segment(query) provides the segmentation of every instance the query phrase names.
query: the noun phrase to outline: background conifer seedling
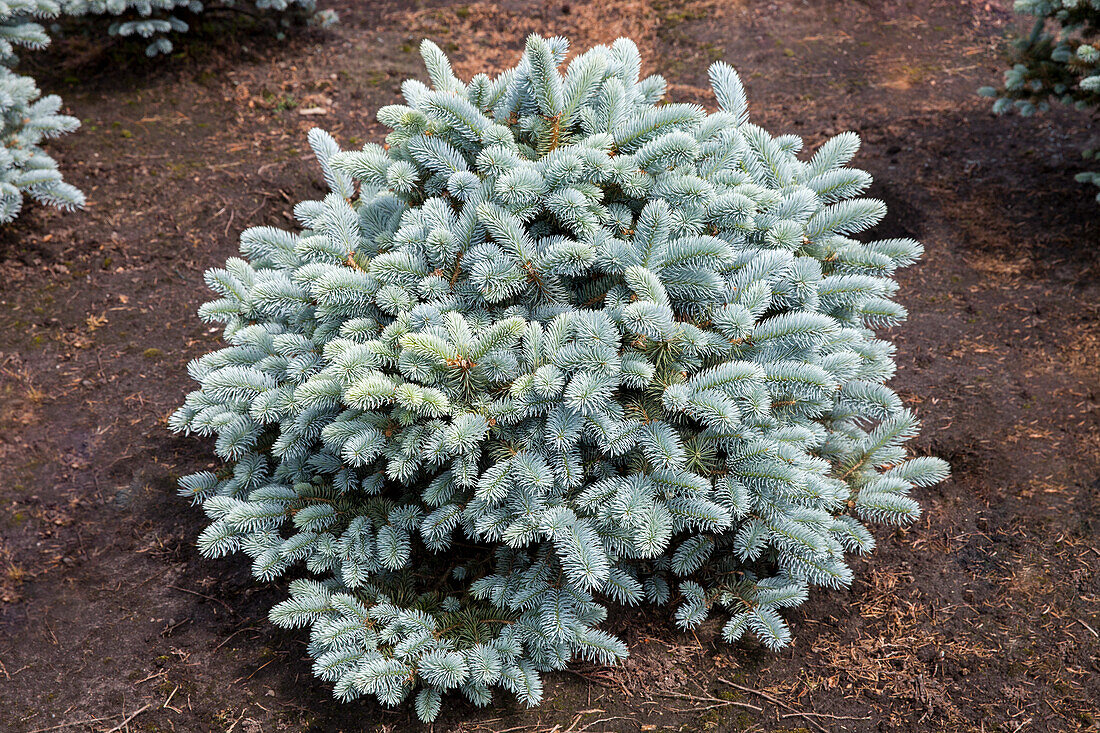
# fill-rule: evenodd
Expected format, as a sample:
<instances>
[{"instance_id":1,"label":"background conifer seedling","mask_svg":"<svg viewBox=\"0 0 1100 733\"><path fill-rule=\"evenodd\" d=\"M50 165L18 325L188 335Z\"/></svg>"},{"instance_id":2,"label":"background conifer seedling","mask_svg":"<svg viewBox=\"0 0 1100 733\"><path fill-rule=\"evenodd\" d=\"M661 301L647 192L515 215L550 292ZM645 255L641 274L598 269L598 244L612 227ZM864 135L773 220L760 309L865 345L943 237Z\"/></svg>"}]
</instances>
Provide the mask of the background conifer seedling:
<instances>
[{"instance_id":1,"label":"background conifer seedling","mask_svg":"<svg viewBox=\"0 0 1100 733\"><path fill-rule=\"evenodd\" d=\"M1031 33L1015 42L1011 55L1012 67L1004 71L1002 88L987 86L978 90L981 95L994 98L993 111L998 114L1015 111L1026 117L1049 109L1051 99L1084 112L1100 108L1100 0L1015 0L1015 10L1022 15L1035 16ZM1076 181L1100 185L1100 171L1086 171L1077 174ZM1100 159L1100 150L1086 149L1082 154L1086 160ZM1095 197L1100 202L1100 193Z\"/></svg>"},{"instance_id":2,"label":"background conifer seedling","mask_svg":"<svg viewBox=\"0 0 1100 733\"><path fill-rule=\"evenodd\" d=\"M33 78L16 73L10 69L18 62L17 48L36 50L48 46L50 38L39 21L55 18L60 8L54 0L9 0L0 4L0 143L0 225L18 217L26 198L63 209L79 208L85 204L84 194L64 181L55 161L39 145L45 140L79 128L79 119L59 113L62 102L57 95L42 96Z\"/></svg>"}]
</instances>

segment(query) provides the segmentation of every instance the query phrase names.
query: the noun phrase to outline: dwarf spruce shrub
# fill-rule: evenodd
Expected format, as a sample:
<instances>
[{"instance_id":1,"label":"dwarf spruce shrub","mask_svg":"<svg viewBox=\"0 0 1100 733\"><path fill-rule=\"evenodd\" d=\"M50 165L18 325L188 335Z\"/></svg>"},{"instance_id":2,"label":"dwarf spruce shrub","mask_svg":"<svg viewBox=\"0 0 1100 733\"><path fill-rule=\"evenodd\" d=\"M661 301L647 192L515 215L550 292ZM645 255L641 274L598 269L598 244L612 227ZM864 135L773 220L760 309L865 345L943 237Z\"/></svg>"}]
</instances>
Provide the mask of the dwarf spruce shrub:
<instances>
[{"instance_id":1,"label":"dwarf spruce shrub","mask_svg":"<svg viewBox=\"0 0 1100 733\"><path fill-rule=\"evenodd\" d=\"M531 706L542 699L541 672L562 668L576 657L609 664L628 653L622 641L599 628L609 603L669 605L677 625L688 629L717 613L730 643L748 632L774 650L792 638L780 611L803 603L811 586L844 587L853 579L844 555L875 546L864 520L905 526L920 515L910 490L943 480L947 464L930 457L907 458L903 445L918 423L885 382L894 373L893 347L871 330L904 319L892 275L923 251L912 239L854 240L884 216L882 202L858 197L871 181L867 173L844 166L859 147L854 133L840 134L802 161L796 136L774 137L749 122L743 88L734 70L720 61L709 69L719 111L709 114L697 104L660 102L667 86L660 76L641 78L636 45L624 38L575 56L562 74L566 39L531 36L517 68L460 82L435 44L421 45L432 86L411 79L401 86L406 103L381 108L387 143L345 152L320 129L308 136L332 193L294 208L303 229L250 228L241 236L241 255L205 276L218 298L200 308L202 319L223 324L229 345L189 364L200 386L170 420L174 430L213 436L225 469L187 475L179 485L211 518L198 543L208 557L243 550L260 580L293 573L289 598L270 611L276 625L309 627L314 669L343 700L366 694L392 706L413 695L420 718L435 719L444 693L455 689L480 706L501 686Z\"/></svg>"},{"instance_id":2,"label":"dwarf spruce shrub","mask_svg":"<svg viewBox=\"0 0 1100 733\"><path fill-rule=\"evenodd\" d=\"M1002 88L984 87L978 91L983 95L996 98L992 111L1001 114L1014 110L1026 117L1047 110L1052 99L1084 111L1100 109L1100 0L1015 0L1015 12L1036 17L1031 33L1016 43L1011 56L1014 65L1005 72ZM1100 185L1100 172L1084 172L1075 176L1079 182ZM1082 155L1089 160L1100 160L1100 150L1085 150Z\"/></svg>"}]
</instances>

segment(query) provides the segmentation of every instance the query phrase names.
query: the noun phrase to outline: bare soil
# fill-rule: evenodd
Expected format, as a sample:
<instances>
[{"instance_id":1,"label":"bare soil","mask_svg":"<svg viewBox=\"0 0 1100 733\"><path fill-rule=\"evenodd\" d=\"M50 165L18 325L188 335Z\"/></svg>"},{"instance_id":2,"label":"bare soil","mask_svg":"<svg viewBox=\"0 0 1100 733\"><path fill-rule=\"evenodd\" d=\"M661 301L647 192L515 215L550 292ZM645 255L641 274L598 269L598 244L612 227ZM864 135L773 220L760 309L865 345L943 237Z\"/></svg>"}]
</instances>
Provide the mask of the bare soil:
<instances>
[{"instance_id":1,"label":"bare soil","mask_svg":"<svg viewBox=\"0 0 1100 733\"><path fill-rule=\"evenodd\" d=\"M184 364L218 345L218 335L193 315L207 296L200 273L235 253L238 232L252 225L290 226L293 202L322 195L322 179L304 140L309 126L325 126L346 148L382 137L373 111L396 98L401 79L423 75L415 50L421 37L430 36L451 52L461 76L514 63L527 32L562 33L579 49L626 34L638 40L649 68L671 80L671 98L713 105L704 74L711 60L726 59L742 71L757 121L773 131L801 133L812 150L827 134L856 129L866 141L856 163L870 171L891 212L876 234L918 237L928 249L923 261L900 276L909 321L889 334L898 346L897 388L925 421L914 450L950 460L954 477L920 495L926 514L909 531L878 531L879 550L857 563L855 584L846 592L818 592L791 617L797 641L778 655L750 643L723 645L712 626L683 635L660 612L616 611L608 625L629 642L632 657L617 668L582 667L548 676L545 704L529 711L504 696L486 710L450 698L436 731L1096 731L1100 718L1100 211L1089 189L1071 180L1090 136L1088 116L1059 111L1037 119L994 118L973 90L998 78L1005 35L1018 30L1007 0L743 0L421 3L322 1L341 10L342 24L328 32L292 32L284 42L243 26L198 33L173 58L151 65L138 48L72 35L25 62L47 91L60 93L84 129L49 145L69 179L90 196L86 212L63 214L33 206L0 236L0 728L14 731L401 731L421 729L408 709L384 710L370 700L342 706L310 674L304 635L273 629L265 612L286 593L283 583L257 584L240 558L206 561L194 549L204 516L175 495L175 477L210 465L211 446L168 434L164 420L190 388Z\"/></svg>"}]
</instances>

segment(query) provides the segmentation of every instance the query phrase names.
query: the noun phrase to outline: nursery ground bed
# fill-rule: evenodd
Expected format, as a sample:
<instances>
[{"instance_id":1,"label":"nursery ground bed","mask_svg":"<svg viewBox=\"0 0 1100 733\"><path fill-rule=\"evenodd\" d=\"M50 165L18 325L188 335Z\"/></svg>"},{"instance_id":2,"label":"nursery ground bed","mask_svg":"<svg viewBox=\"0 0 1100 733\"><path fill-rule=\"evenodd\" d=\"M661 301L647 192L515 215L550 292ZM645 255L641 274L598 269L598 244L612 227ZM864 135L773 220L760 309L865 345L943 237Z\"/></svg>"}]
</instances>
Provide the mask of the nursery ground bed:
<instances>
[{"instance_id":1,"label":"nursery ground bed","mask_svg":"<svg viewBox=\"0 0 1100 733\"><path fill-rule=\"evenodd\" d=\"M89 194L88 211L67 215L32 206L0 235L0 702L5 730L349 731L417 729L410 707L387 712L370 700L340 706L311 674L302 633L275 629L266 611L285 596L285 583L257 584L243 558L204 561L194 547L205 517L174 494L176 477L208 466L211 446L167 433L165 419L191 387L183 365L218 345L218 333L193 315L206 298L201 272L235 253L238 233L251 225L291 226L291 202L323 196L323 181L304 138L310 126L323 125L348 149L382 137L373 111L396 100L401 79L423 75L415 47L430 36L451 54L459 76L515 63L527 32L568 35L578 49L630 35L670 82L670 98L712 105L705 70L715 58L732 62L745 80L754 120L771 131L803 134L810 150L829 134L852 128L865 139L854 164L871 172L890 212L876 236L913 236L926 244L926 257L899 277L910 320L889 332L898 349L897 390L925 423L914 449L950 460L953 478L920 494L925 516L909 531L877 530L878 550L855 563L856 581L846 592L819 592L791 615L794 646L774 655L753 642L724 646L716 620L691 635L678 632L662 611L615 610L606 627L629 643L631 658L616 668L581 666L548 676L544 705L531 711L502 696L487 710L449 700L435 731L713 731L1050 731L1094 729L1100 722L1100 211L1088 187L1073 182L1089 119L1060 110L1038 119L994 118L973 90L998 78L1004 34L1017 28L1008 0L756 1L382 3L341 1L339 27L277 40L248 30L183 39L174 58L150 66L137 48L71 37L25 62L44 90L61 94L84 128L48 145L69 180Z\"/></svg>"}]
</instances>

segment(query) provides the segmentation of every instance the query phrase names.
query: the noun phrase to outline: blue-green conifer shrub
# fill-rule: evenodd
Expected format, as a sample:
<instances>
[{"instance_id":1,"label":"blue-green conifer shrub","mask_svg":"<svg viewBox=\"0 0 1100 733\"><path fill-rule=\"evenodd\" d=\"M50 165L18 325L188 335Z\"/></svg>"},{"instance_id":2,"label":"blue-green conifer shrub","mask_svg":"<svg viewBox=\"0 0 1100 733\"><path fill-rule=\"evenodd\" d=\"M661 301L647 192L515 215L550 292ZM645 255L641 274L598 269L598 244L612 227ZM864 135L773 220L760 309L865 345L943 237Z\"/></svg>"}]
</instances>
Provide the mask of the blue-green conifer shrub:
<instances>
[{"instance_id":1,"label":"blue-green conifer shrub","mask_svg":"<svg viewBox=\"0 0 1100 733\"><path fill-rule=\"evenodd\" d=\"M271 609L274 624L310 629L309 652L340 700L369 694L392 706L413 695L418 716L432 721L450 690L484 706L501 687L533 706L543 697L540 675L579 658L610 664L628 653L623 641L600 629L608 604L665 605L685 630L717 614L731 643L748 633L775 650L792 638L781 611L804 602L810 587L845 588L853 578L845 556L874 548L864 521L906 526L920 515L910 491L943 480L948 466L932 457L909 458L903 444L918 431L916 418L885 383L894 372L893 347L873 331L904 319L892 274L922 254L912 239L854 239L886 214L882 202L860 197L871 177L845 165L859 147L855 134L842 133L802 160L798 137L772 135L749 122L743 87L732 67L720 62L709 68L719 110L661 101L667 84L660 76L641 77L639 51L625 38L567 59L566 40L531 36L517 68L460 81L437 45L422 44L431 84L409 79L402 88L405 103L381 108L387 143L345 152L322 130L309 134L331 194L295 207L300 231L255 227L241 236L241 255L205 276L218 298L200 308L201 318L224 325L228 346L192 361L188 371L201 385L170 420L173 429L212 437L224 469L190 474L179 485L211 520L198 542L208 557L243 551L263 581L293 572L289 599Z\"/></svg>"}]
</instances>

